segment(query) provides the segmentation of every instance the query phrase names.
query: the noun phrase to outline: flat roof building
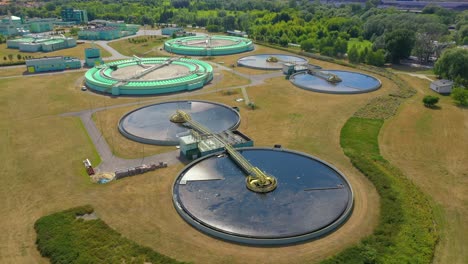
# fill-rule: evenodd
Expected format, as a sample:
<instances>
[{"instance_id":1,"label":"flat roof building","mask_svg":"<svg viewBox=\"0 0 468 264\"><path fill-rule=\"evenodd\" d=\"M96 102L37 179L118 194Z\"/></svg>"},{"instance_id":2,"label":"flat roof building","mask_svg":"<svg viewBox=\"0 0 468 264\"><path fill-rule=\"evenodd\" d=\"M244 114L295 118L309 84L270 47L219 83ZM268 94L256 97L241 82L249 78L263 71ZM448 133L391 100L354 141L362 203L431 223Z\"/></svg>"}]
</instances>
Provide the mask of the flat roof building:
<instances>
[{"instance_id":1,"label":"flat roof building","mask_svg":"<svg viewBox=\"0 0 468 264\"><path fill-rule=\"evenodd\" d=\"M20 51L27 52L49 52L57 50L71 48L77 46L76 39L72 38L56 37L26 37L20 38L7 40L7 48L15 49L19 49Z\"/></svg>"},{"instance_id":2,"label":"flat roof building","mask_svg":"<svg viewBox=\"0 0 468 264\"><path fill-rule=\"evenodd\" d=\"M77 69L81 68L81 63L80 59L73 57L56 56L52 57L47 57L34 59L30 59L26 60L26 65L28 73L37 73L42 72L57 71L69 69Z\"/></svg>"},{"instance_id":3,"label":"flat roof building","mask_svg":"<svg viewBox=\"0 0 468 264\"><path fill-rule=\"evenodd\" d=\"M197 131L191 130L189 135L179 137L180 149L180 153L189 160L193 160L216 152L222 151L225 147L224 143L219 141L216 137L200 135ZM253 141L248 137L244 134L237 130L233 131L228 130L217 134L218 138L219 137L232 146L236 148L243 147L253 147Z\"/></svg>"},{"instance_id":4,"label":"flat roof building","mask_svg":"<svg viewBox=\"0 0 468 264\"><path fill-rule=\"evenodd\" d=\"M430 88L435 91L441 94L447 94L451 93L452 87L453 89L454 82L449 80L443 79L434 81L430 84Z\"/></svg>"},{"instance_id":5,"label":"flat roof building","mask_svg":"<svg viewBox=\"0 0 468 264\"><path fill-rule=\"evenodd\" d=\"M136 34L139 29L139 25L120 23L115 23L109 22L105 25L107 26L86 29L78 31L78 38L86 40L111 40Z\"/></svg>"}]
</instances>

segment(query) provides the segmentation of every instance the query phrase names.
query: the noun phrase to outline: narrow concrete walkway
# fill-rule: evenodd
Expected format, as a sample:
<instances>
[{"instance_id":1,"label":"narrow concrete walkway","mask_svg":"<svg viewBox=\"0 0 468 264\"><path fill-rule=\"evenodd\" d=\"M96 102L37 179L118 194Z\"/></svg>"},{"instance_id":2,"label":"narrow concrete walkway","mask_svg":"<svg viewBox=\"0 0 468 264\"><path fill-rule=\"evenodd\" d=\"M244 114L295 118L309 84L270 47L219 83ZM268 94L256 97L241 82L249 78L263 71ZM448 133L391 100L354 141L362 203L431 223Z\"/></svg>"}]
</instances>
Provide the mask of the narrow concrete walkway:
<instances>
[{"instance_id":1,"label":"narrow concrete walkway","mask_svg":"<svg viewBox=\"0 0 468 264\"><path fill-rule=\"evenodd\" d=\"M244 99L246 105L249 106L250 104L250 100L248 96L248 94L246 90L246 87L241 87L241 89Z\"/></svg>"}]
</instances>

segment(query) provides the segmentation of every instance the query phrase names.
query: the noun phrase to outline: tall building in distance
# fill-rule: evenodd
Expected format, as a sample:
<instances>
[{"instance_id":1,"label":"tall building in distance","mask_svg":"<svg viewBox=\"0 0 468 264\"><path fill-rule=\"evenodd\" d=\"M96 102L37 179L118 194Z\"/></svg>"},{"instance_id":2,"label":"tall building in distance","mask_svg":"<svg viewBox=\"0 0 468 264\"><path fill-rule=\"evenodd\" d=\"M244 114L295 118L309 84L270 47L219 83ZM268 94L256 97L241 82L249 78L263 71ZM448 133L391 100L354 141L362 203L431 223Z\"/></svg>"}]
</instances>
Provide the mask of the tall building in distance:
<instances>
[{"instance_id":1,"label":"tall building in distance","mask_svg":"<svg viewBox=\"0 0 468 264\"><path fill-rule=\"evenodd\" d=\"M78 10L71 8L64 8L66 9L62 9L61 13L62 21L65 22L74 22L77 24L87 23L88 21L87 11L85 10Z\"/></svg>"}]
</instances>

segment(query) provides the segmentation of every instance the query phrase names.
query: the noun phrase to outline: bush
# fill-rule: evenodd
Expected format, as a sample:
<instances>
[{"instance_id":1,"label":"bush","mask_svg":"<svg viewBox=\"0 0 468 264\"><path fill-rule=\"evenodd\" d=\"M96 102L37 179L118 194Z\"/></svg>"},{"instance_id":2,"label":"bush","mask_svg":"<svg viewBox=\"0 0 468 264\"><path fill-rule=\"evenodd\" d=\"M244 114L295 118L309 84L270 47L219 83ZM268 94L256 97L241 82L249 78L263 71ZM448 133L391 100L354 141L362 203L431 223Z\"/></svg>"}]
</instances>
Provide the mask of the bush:
<instances>
[{"instance_id":1,"label":"bush","mask_svg":"<svg viewBox=\"0 0 468 264\"><path fill-rule=\"evenodd\" d=\"M357 246L349 248L337 255L324 261L325 264L350 263L431 263L437 238L433 222L433 216L429 200L420 190L397 169L387 162L379 153L378 138L379 132L383 124L383 120L351 117L341 130L341 145L346 155L350 158L353 165L365 175L374 185L379 193L381 206L379 223L373 234L365 239Z\"/></svg>"},{"instance_id":2,"label":"bush","mask_svg":"<svg viewBox=\"0 0 468 264\"><path fill-rule=\"evenodd\" d=\"M37 238L36 242L38 249L42 256L50 258L50 263L158 263L175 264L179 262L156 252L147 247L143 247L124 237L109 227L101 220L87 220L77 219L76 216L87 214L95 211L90 205L83 206L45 216L37 220L34 226L37 233Z\"/></svg>"},{"instance_id":3,"label":"bush","mask_svg":"<svg viewBox=\"0 0 468 264\"><path fill-rule=\"evenodd\" d=\"M460 87L456 87L452 89L451 96L454 101L458 104L462 106L468 106L468 89L467 89Z\"/></svg>"},{"instance_id":4,"label":"bush","mask_svg":"<svg viewBox=\"0 0 468 264\"><path fill-rule=\"evenodd\" d=\"M429 107L433 107L438 103L439 99L439 97L435 96L428 95L424 97L422 101L424 104L424 106Z\"/></svg>"},{"instance_id":5,"label":"bush","mask_svg":"<svg viewBox=\"0 0 468 264\"><path fill-rule=\"evenodd\" d=\"M350 62L356 64L360 62L360 59L359 52L356 46L355 45L351 47L348 53L348 58Z\"/></svg>"}]
</instances>

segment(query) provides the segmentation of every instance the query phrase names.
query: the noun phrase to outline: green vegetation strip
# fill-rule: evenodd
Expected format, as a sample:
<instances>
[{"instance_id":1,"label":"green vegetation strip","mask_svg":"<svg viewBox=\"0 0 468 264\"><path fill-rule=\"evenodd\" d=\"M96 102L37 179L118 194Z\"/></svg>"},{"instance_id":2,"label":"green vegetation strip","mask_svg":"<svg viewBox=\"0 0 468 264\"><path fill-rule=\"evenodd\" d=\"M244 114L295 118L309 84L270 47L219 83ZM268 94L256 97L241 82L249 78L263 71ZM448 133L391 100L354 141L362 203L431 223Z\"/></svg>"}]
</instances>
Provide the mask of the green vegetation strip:
<instances>
[{"instance_id":1,"label":"green vegetation strip","mask_svg":"<svg viewBox=\"0 0 468 264\"><path fill-rule=\"evenodd\" d=\"M182 263L156 252L149 248L141 246L120 235L100 219L95 219L85 220L78 217L84 215L93 213L94 210L90 205L75 208L45 216L36 221L35 225L35 229L37 233L37 246L42 256L50 258L51 263L150 263L154 264L159 263Z\"/></svg>"},{"instance_id":2,"label":"green vegetation strip","mask_svg":"<svg viewBox=\"0 0 468 264\"><path fill-rule=\"evenodd\" d=\"M380 195L381 211L379 222L374 234L364 239L359 245L349 248L337 255L324 261L323 264L345 263L431 263L438 236L434 225L433 214L429 198L415 185L407 178L397 168L393 166L380 155L378 141L378 135L385 120L353 117L347 121L341 132L341 145L346 155L350 158L353 165L371 180Z\"/></svg>"}]
</instances>

